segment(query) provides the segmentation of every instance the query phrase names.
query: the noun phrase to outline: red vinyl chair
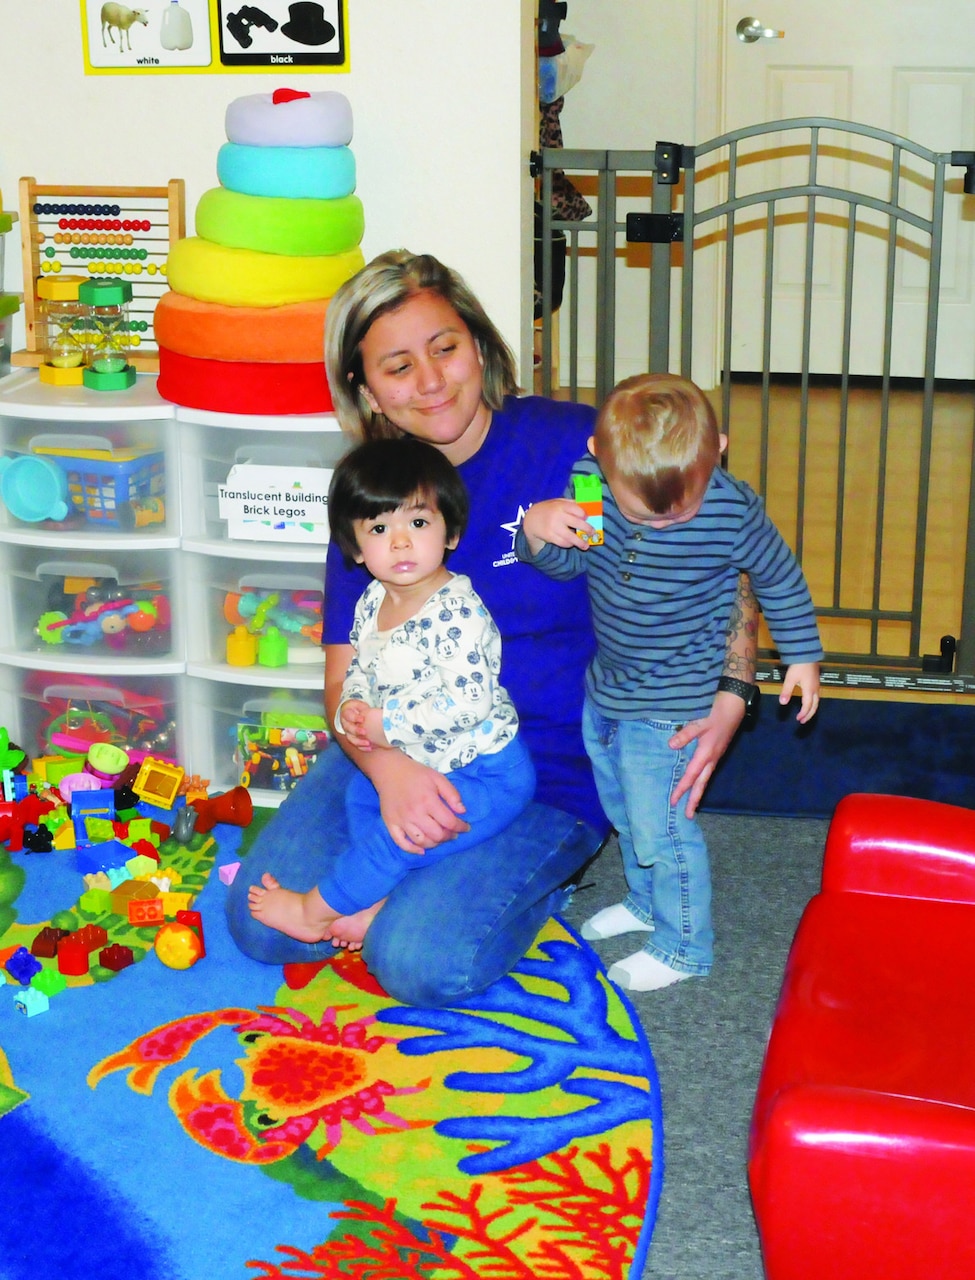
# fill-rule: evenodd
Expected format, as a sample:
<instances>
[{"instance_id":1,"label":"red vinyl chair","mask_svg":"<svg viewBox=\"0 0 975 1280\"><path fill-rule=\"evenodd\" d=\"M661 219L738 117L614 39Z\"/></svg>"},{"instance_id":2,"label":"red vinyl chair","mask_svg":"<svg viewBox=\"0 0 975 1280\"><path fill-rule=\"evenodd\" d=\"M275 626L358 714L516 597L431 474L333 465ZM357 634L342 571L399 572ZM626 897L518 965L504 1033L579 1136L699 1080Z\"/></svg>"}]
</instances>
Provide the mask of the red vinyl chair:
<instances>
[{"instance_id":1,"label":"red vinyl chair","mask_svg":"<svg viewBox=\"0 0 975 1280\"><path fill-rule=\"evenodd\" d=\"M750 1132L749 1181L768 1280L971 1280L975 1275L975 812L952 805L894 796L854 794L839 802L828 831L821 888L803 914L790 952L758 1087Z\"/></svg>"}]
</instances>

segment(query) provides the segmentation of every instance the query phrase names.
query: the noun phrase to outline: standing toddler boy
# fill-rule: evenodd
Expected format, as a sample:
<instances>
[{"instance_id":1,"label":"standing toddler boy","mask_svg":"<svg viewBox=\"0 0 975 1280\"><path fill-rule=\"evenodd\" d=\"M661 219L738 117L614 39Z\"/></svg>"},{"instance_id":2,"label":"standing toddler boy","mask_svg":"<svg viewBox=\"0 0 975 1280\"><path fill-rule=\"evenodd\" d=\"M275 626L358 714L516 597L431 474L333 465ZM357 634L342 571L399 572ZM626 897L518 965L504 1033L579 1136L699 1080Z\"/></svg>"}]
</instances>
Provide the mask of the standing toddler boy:
<instances>
[{"instance_id":1,"label":"standing toddler boy","mask_svg":"<svg viewBox=\"0 0 975 1280\"><path fill-rule=\"evenodd\" d=\"M608 978L628 990L647 991L710 972L713 956L710 874L706 844L696 820L671 798L691 756L690 746L676 750L668 744L681 725L707 715L716 693L746 698L752 687L722 676L728 620L741 571L747 573L787 670L779 702L801 689L800 724L808 721L818 709L821 645L810 596L801 568L752 490L719 467L727 442L704 395L692 382L666 373L632 376L618 385L600 411L587 453L572 473L602 476L604 504L603 545L589 546L592 530L579 503L567 496L532 505L515 541L517 554L553 578L569 579L586 572L597 648L587 672L583 730L602 805L617 831L629 891L625 901L600 911L583 925L583 936L599 940L634 930L649 934L644 948L610 967Z\"/></svg>"}]
</instances>

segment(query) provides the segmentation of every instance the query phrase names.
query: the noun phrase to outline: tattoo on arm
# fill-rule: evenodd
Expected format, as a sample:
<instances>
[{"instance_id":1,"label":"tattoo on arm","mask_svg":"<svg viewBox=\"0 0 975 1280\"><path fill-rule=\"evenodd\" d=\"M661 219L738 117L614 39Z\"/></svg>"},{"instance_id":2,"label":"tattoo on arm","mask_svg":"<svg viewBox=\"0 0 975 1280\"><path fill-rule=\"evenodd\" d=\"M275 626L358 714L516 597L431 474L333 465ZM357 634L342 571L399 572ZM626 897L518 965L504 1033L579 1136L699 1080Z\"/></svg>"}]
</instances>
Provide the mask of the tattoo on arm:
<instances>
[{"instance_id":1,"label":"tattoo on arm","mask_svg":"<svg viewBox=\"0 0 975 1280\"><path fill-rule=\"evenodd\" d=\"M735 598L730 615L726 639L725 659L722 674L750 682L755 680L757 656L757 641L759 625L759 605L746 574L740 574Z\"/></svg>"}]
</instances>

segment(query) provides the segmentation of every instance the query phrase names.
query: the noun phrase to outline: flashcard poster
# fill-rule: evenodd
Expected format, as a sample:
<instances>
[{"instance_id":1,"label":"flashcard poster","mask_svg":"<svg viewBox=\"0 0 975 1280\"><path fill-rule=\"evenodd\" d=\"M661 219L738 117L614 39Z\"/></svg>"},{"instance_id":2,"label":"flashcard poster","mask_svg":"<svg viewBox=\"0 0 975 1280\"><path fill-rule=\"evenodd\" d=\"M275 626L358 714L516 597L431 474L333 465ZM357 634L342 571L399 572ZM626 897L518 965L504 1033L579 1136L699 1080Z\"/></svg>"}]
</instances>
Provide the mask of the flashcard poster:
<instances>
[{"instance_id":1,"label":"flashcard poster","mask_svg":"<svg viewBox=\"0 0 975 1280\"><path fill-rule=\"evenodd\" d=\"M155 0L151 5L129 6L114 0L81 0L85 65L87 74L182 73L208 73L277 71L348 72L347 0L184 0Z\"/></svg>"}]
</instances>

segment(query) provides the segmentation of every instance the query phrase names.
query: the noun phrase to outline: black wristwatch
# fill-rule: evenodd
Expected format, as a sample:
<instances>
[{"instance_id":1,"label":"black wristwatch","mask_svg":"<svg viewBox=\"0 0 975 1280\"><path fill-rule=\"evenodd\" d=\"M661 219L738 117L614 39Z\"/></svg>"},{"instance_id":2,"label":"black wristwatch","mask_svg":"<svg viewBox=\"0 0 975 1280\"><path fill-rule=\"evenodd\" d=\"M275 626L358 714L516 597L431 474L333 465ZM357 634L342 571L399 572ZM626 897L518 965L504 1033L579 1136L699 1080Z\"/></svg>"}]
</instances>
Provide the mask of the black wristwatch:
<instances>
[{"instance_id":1,"label":"black wristwatch","mask_svg":"<svg viewBox=\"0 0 975 1280\"><path fill-rule=\"evenodd\" d=\"M745 723L753 723L758 710L761 695L756 684L728 676L720 676L716 691L732 693L742 698L745 704Z\"/></svg>"}]
</instances>

